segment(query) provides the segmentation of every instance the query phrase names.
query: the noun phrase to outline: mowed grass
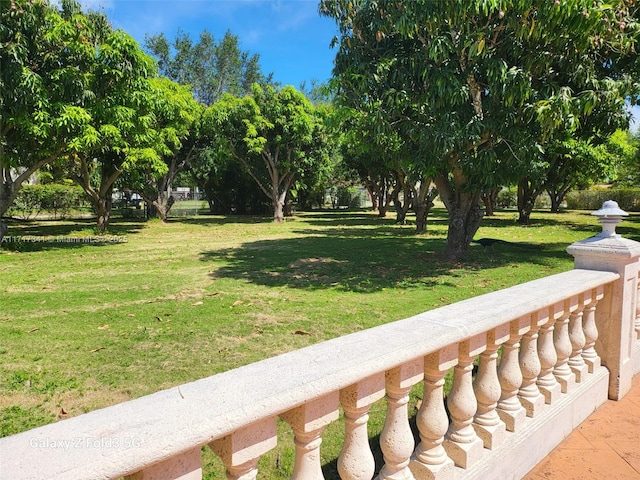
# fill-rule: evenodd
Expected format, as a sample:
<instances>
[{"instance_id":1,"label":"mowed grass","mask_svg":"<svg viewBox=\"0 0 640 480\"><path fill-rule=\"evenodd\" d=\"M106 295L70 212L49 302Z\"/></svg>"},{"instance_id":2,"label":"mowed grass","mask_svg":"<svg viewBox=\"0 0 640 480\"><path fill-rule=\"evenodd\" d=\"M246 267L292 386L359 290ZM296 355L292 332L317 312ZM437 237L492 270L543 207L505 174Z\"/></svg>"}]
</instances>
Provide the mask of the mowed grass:
<instances>
[{"instance_id":1,"label":"mowed grass","mask_svg":"<svg viewBox=\"0 0 640 480\"><path fill-rule=\"evenodd\" d=\"M415 235L413 225L395 225L393 215L381 220L373 212L327 212L301 213L278 226L268 218L207 216L175 219L165 225L159 222L114 221L110 233L128 238L125 244L37 243L3 244L0 261L0 437L141 396L334 337L403 318L450 303L572 268L572 258L564 251L568 245L601 231L596 219L587 212L534 213L531 227L516 226L514 212L500 212L485 221L476 236L533 244L539 249L497 244L491 249L472 244L467 262L455 264L442 259L446 235L446 214L440 207L431 213L427 234ZM92 234L92 222L83 220L10 223L10 235L58 235L83 237ZM288 478L292 470L293 452L291 432L283 427L282 447L263 460L272 464L260 478ZM628 238L640 239L639 217L631 216L617 230ZM328 442L323 454L328 478L332 478L339 447ZM211 454L205 460L208 479L223 476L219 466ZM373 408L383 413L384 403Z\"/></svg>"}]
</instances>

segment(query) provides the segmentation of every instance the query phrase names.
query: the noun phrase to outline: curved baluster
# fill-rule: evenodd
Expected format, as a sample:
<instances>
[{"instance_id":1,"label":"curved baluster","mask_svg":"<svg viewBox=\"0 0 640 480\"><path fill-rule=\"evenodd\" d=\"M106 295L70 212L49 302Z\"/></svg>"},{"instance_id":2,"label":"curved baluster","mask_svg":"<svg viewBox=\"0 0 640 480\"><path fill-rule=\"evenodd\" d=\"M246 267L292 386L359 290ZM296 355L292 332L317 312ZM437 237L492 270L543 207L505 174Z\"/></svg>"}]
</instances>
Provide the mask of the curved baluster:
<instances>
[{"instance_id":1,"label":"curved baluster","mask_svg":"<svg viewBox=\"0 0 640 480\"><path fill-rule=\"evenodd\" d=\"M597 303L604 297L604 290L602 286L597 289L594 289L591 301L585 308L583 319L583 326L585 337L585 345L582 354L584 360L588 367L589 373L594 373L601 365L601 360L595 349L595 344L598 338L598 330L595 318Z\"/></svg>"},{"instance_id":2,"label":"curved baluster","mask_svg":"<svg viewBox=\"0 0 640 480\"><path fill-rule=\"evenodd\" d=\"M541 392L536 382L541 371L541 363L538 354L538 347L539 315L532 315L530 330L522 336L519 357L519 361L523 380L518 394L521 403L525 409L528 417L533 417L541 411L545 404L545 398Z\"/></svg>"},{"instance_id":3,"label":"curved baluster","mask_svg":"<svg viewBox=\"0 0 640 480\"><path fill-rule=\"evenodd\" d=\"M321 436L324 429L327 425L339 417L339 392L334 392L323 397L318 398L282 414L281 418L290 425L294 433L295 451L295 461L292 480L323 480L319 451L322 440Z\"/></svg>"},{"instance_id":4,"label":"curved baluster","mask_svg":"<svg viewBox=\"0 0 640 480\"><path fill-rule=\"evenodd\" d=\"M451 424L445 440L444 446L449 456L458 467L467 468L482 459L483 449L483 442L478 436L472 424L475 415L477 411L477 404L472 383L473 357L485 349L486 335L482 335L481 348L473 349L473 340L477 341L478 337L461 343L459 349L458 363L455 367L452 387L447 400L447 404L451 418Z\"/></svg>"},{"instance_id":5,"label":"curved baluster","mask_svg":"<svg viewBox=\"0 0 640 480\"><path fill-rule=\"evenodd\" d=\"M501 395L501 388L497 373L497 364L499 344L509 338L509 326L505 325L489 332L486 349L480 356L479 366L473 386L478 405L473 425L485 448L492 449L498 446L505 439L506 427L497 412L496 407Z\"/></svg>"},{"instance_id":6,"label":"curved baluster","mask_svg":"<svg viewBox=\"0 0 640 480\"><path fill-rule=\"evenodd\" d=\"M575 376L568 364L568 360L572 351L572 347L569 335L570 308L569 301L566 301L563 315L556 321L554 329L554 341L557 357L557 362L552 372L561 386L561 391L566 394L575 384Z\"/></svg>"},{"instance_id":7,"label":"curved baluster","mask_svg":"<svg viewBox=\"0 0 640 480\"><path fill-rule=\"evenodd\" d=\"M238 430L227 436L212 442L208 445L221 459L227 470L226 476L228 480L256 480L258 472L257 464L261 456L276 446L277 440L276 418L267 418Z\"/></svg>"},{"instance_id":8,"label":"curved baluster","mask_svg":"<svg viewBox=\"0 0 640 480\"><path fill-rule=\"evenodd\" d=\"M386 372L387 412L384 426L380 436L380 444L385 463L378 476L377 480L413 480L413 476L408 466L414 447L414 441L408 418L408 409L409 393L412 387L423 379L423 360L419 359Z\"/></svg>"},{"instance_id":9,"label":"curved baluster","mask_svg":"<svg viewBox=\"0 0 640 480\"><path fill-rule=\"evenodd\" d=\"M454 474L454 463L448 456L443 446L444 438L449 426L449 421L444 404L444 378L447 371L457 363L457 346L449 346L424 358L424 390L422 403L416 417L416 421L421 441L415 451L410 463L410 468L416 480L453 480Z\"/></svg>"},{"instance_id":10,"label":"curved baluster","mask_svg":"<svg viewBox=\"0 0 640 480\"><path fill-rule=\"evenodd\" d=\"M345 441L338 462L338 471L342 480L369 480L373 477L375 469L375 461L369 445L369 440L367 431L368 413L373 403L385 396L385 375L381 373L344 389L340 393L340 401L344 409L345 425Z\"/></svg>"},{"instance_id":11,"label":"curved baluster","mask_svg":"<svg viewBox=\"0 0 640 480\"><path fill-rule=\"evenodd\" d=\"M507 430L512 432L519 429L526 416L526 411L519 401L518 394L523 378L519 363L519 356L520 338L529 328L529 317L525 317L511 322L509 339L502 345L502 356L498 370L498 376L502 391L500 399L498 403L498 413L501 419L505 422Z\"/></svg>"},{"instance_id":12,"label":"curved baluster","mask_svg":"<svg viewBox=\"0 0 640 480\"><path fill-rule=\"evenodd\" d=\"M557 357L553 337L556 314L560 315L562 311L559 306L554 306L547 311L539 312L539 323L541 323L541 327L539 331L538 348L538 353L541 365L541 370L537 382L540 392L544 395L546 404L552 404L559 396L562 388L553 374L553 370L557 361Z\"/></svg>"},{"instance_id":13,"label":"curved baluster","mask_svg":"<svg viewBox=\"0 0 640 480\"><path fill-rule=\"evenodd\" d=\"M569 329L569 336L572 347L572 351L567 363L575 376L576 383L583 381L588 371L588 367L583 358L582 353L586 343L586 339L583 327L583 310L586 304L590 303L590 298L585 298L581 294L580 301L580 305L578 309L570 314Z\"/></svg>"}]
</instances>

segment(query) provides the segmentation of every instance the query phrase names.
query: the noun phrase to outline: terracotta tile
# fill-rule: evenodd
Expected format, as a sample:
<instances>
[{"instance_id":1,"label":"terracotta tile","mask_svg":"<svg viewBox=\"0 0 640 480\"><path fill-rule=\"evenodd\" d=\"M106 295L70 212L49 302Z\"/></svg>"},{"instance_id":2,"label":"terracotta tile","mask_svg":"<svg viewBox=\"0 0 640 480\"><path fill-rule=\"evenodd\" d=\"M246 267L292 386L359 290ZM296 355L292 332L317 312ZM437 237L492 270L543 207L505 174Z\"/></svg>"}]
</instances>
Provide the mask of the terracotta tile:
<instances>
[{"instance_id":1,"label":"terracotta tile","mask_svg":"<svg viewBox=\"0 0 640 480\"><path fill-rule=\"evenodd\" d=\"M526 476L524 480L598 480L602 479L613 480L640 480L640 374L633 380L632 391L620 401L608 401L587 419L560 445Z\"/></svg>"},{"instance_id":2,"label":"terracotta tile","mask_svg":"<svg viewBox=\"0 0 640 480\"><path fill-rule=\"evenodd\" d=\"M561 449L584 450L594 449L594 446L591 442L588 437L579 430L575 430L556 448Z\"/></svg>"},{"instance_id":3,"label":"terracotta tile","mask_svg":"<svg viewBox=\"0 0 640 480\"><path fill-rule=\"evenodd\" d=\"M637 442L612 441L610 444L611 448L624 460L637 472L640 478L640 451Z\"/></svg>"},{"instance_id":4,"label":"terracotta tile","mask_svg":"<svg viewBox=\"0 0 640 480\"><path fill-rule=\"evenodd\" d=\"M528 480L538 480L542 479L551 480L599 480L603 479L612 480L635 480L640 479L640 474L635 470L613 451L599 451L596 456L593 451L581 450L556 450L524 478Z\"/></svg>"}]
</instances>

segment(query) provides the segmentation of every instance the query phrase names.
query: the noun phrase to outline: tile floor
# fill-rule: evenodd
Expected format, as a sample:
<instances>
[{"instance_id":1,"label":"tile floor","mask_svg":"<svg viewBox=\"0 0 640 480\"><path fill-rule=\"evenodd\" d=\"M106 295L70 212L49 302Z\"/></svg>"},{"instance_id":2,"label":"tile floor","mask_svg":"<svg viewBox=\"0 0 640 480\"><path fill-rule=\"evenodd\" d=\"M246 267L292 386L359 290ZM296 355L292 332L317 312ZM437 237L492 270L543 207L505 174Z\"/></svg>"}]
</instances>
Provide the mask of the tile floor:
<instances>
[{"instance_id":1,"label":"tile floor","mask_svg":"<svg viewBox=\"0 0 640 480\"><path fill-rule=\"evenodd\" d=\"M575 430L550 454L523 479L526 480L640 480L640 374L634 378L631 392L620 401L607 401Z\"/></svg>"}]
</instances>

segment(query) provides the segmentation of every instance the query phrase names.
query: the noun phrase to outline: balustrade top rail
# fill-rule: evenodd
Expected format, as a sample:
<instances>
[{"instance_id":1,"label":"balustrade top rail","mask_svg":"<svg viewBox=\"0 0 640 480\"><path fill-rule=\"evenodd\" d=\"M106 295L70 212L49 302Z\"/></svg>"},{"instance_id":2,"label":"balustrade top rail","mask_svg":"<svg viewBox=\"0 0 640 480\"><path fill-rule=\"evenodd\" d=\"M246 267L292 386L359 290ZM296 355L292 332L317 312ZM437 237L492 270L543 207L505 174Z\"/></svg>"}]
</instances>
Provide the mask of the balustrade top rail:
<instances>
[{"instance_id":1,"label":"balustrade top rail","mask_svg":"<svg viewBox=\"0 0 640 480\"><path fill-rule=\"evenodd\" d=\"M576 269L449 305L408 318L320 343L177 387L5 438L0 439L0 478L14 479L39 478L46 472L47 478L93 479L117 478L212 441L259 420L275 416L313 399L339 390L366 378L486 332L511 321L547 308L620 278L617 273Z\"/></svg>"}]
</instances>

